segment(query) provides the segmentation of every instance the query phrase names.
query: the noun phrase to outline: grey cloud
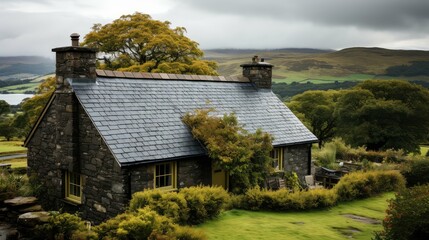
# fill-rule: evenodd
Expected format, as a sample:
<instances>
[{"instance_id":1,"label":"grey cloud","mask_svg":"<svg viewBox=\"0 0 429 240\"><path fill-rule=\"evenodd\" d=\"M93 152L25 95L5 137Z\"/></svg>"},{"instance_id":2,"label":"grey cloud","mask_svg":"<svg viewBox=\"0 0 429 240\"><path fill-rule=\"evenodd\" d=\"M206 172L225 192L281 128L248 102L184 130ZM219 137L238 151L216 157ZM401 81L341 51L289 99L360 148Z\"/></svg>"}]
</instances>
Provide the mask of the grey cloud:
<instances>
[{"instance_id":1,"label":"grey cloud","mask_svg":"<svg viewBox=\"0 0 429 240\"><path fill-rule=\"evenodd\" d=\"M317 0L303 0L299 1L291 0L270 0L260 1L238 0L230 0L204 1L196 0L181 0L182 3L187 4L187 7L193 7L210 13L221 14L240 15L247 18L257 18L266 17L280 20L297 21L306 21L318 24L337 26L350 26L377 29L401 29L401 30L418 27L427 29L427 23L429 23L429 1L425 0Z\"/></svg>"},{"instance_id":2,"label":"grey cloud","mask_svg":"<svg viewBox=\"0 0 429 240\"><path fill-rule=\"evenodd\" d=\"M74 14L62 13L33 13L11 12L0 12L0 22L9 22L12 24L2 24L0 31L0 56L9 55L35 55L52 56L51 49L55 47L66 46L70 44L70 40L69 35L73 32L79 32L82 36L89 32L94 19L89 19L82 17L78 17Z\"/></svg>"}]
</instances>

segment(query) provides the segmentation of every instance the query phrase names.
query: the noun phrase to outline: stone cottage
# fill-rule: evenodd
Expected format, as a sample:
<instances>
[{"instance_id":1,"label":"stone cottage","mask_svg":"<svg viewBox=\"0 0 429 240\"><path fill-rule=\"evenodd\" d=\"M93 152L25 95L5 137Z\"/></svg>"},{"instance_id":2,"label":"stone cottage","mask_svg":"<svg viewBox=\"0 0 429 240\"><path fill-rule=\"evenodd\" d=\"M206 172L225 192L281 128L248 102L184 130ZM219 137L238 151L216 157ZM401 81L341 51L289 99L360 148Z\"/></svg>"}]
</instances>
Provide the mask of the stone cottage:
<instances>
[{"instance_id":1,"label":"stone cottage","mask_svg":"<svg viewBox=\"0 0 429 240\"><path fill-rule=\"evenodd\" d=\"M251 63L242 65L243 76L233 77L127 72L96 70L96 50L78 46L78 34L72 34L72 46L52 49L56 54L57 89L49 101L25 142L28 152L28 174L41 185L40 201L48 209L61 209L81 212L85 218L98 222L122 212L134 192L152 188L171 190L200 184L228 186L228 175L223 171L213 166L204 149L181 120L185 113L201 108L214 107L220 114L233 112L249 132L261 128L274 136L273 164L278 171L295 171L301 177L310 173L311 159L311 144L318 140L293 114L271 90L272 65L256 59Z\"/></svg>"}]
</instances>

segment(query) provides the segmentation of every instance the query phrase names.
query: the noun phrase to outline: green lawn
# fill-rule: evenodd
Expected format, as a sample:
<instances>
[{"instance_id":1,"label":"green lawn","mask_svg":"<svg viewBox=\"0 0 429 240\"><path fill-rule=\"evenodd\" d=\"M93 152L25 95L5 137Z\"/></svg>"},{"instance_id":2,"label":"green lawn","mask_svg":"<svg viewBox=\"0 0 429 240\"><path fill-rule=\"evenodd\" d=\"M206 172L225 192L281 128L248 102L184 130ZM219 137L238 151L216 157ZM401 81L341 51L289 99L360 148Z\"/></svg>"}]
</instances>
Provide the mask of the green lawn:
<instances>
[{"instance_id":1,"label":"green lawn","mask_svg":"<svg viewBox=\"0 0 429 240\"><path fill-rule=\"evenodd\" d=\"M18 152L16 153L25 152L27 149L24 147L22 147L23 143L22 141L7 141L4 140L0 141L0 155L3 155L7 153L11 153Z\"/></svg>"},{"instance_id":2,"label":"green lawn","mask_svg":"<svg viewBox=\"0 0 429 240\"><path fill-rule=\"evenodd\" d=\"M426 155L429 150L429 146L427 145L422 146L424 145L420 146L420 151L422 156L426 156Z\"/></svg>"},{"instance_id":3,"label":"green lawn","mask_svg":"<svg viewBox=\"0 0 429 240\"><path fill-rule=\"evenodd\" d=\"M344 203L330 209L309 211L305 212L288 212L284 213L274 212L256 212L240 210L233 210L223 213L218 219L210 221L198 227L205 231L210 239L313 239L325 239L329 240L342 239L371 239L374 231L383 229L381 224L376 224L366 223L344 216L346 214L351 214L368 218L382 220L385 215L385 210L388 205L386 200L394 197L393 193L390 193L368 199Z\"/></svg>"},{"instance_id":4,"label":"green lawn","mask_svg":"<svg viewBox=\"0 0 429 240\"><path fill-rule=\"evenodd\" d=\"M4 160L0 161L0 164L11 164L11 168L22 168L27 167L27 158L15 158L17 159L12 159Z\"/></svg>"}]
</instances>

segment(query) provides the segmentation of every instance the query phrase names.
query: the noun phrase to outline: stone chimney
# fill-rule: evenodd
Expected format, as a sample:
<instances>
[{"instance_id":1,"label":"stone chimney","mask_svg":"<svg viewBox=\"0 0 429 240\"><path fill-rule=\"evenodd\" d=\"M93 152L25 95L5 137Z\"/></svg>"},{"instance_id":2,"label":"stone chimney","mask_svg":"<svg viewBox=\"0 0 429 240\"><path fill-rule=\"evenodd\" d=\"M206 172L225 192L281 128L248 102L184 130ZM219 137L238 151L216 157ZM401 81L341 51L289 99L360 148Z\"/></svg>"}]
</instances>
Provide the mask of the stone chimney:
<instances>
[{"instance_id":1,"label":"stone chimney","mask_svg":"<svg viewBox=\"0 0 429 240\"><path fill-rule=\"evenodd\" d=\"M53 52L56 52L56 67L57 87L57 91L70 91L70 82L72 81L91 82L95 83L96 79L96 49L84 47L79 47L79 39L80 35L76 33L70 34L72 45L67 47L61 47L52 49Z\"/></svg>"},{"instance_id":2,"label":"stone chimney","mask_svg":"<svg viewBox=\"0 0 429 240\"><path fill-rule=\"evenodd\" d=\"M258 56L254 56L252 59L252 63L239 65L243 68L243 76L248 78L257 88L267 89L271 89L272 85L272 69L273 65L266 63L262 57L260 60Z\"/></svg>"}]
</instances>

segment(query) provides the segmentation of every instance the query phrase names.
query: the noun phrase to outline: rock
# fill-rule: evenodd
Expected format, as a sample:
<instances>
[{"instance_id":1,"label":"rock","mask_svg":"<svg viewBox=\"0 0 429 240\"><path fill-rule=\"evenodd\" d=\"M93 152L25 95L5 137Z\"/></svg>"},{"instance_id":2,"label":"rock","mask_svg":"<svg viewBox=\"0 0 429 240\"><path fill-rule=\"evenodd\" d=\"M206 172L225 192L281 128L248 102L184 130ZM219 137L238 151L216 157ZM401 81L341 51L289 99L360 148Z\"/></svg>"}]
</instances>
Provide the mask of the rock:
<instances>
[{"instance_id":1,"label":"rock","mask_svg":"<svg viewBox=\"0 0 429 240\"><path fill-rule=\"evenodd\" d=\"M45 211L41 211L39 212L32 212L21 214L18 218L18 225L25 227L33 227L39 224L42 224L47 222L51 214Z\"/></svg>"},{"instance_id":2,"label":"rock","mask_svg":"<svg viewBox=\"0 0 429 240\"><path fill-rule=\"evenodd\" d=\"M29 205L33 205L36 203L37 199L38 198L32 197L14 197L16 198L6 200L4 201L5 205L13 207L20 207Z\"/></svg>"}]
</instances>

